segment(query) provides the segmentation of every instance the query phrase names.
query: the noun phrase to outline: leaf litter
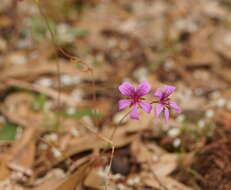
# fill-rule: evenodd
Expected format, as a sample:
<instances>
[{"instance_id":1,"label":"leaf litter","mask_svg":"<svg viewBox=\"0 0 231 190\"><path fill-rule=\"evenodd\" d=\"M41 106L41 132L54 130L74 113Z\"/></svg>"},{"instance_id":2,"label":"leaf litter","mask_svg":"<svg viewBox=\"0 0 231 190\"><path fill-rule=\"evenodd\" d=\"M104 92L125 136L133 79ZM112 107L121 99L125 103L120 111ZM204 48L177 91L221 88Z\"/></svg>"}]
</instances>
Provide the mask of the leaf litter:
<instances>
[{"instance_id":1,"label":"leaf litter","mask_svg":"<svg viewBox=\"0 0 231 190\"><path fill-rule=\"evenodd\" d=\"M151 189L170 190L230 189L229 142L231 101L230 82L230 5L225 1L196 0L190 3L186 0L168 1L141 0L105 1L92 0L88 2L68 0L57 3L45 1L38 1L58 37L58 46L71 55L75 55L83 61L85 65L65 55L52 44L47 26L34 1L7 1L3 0L0 10L0 91L0 111L1 115L0 126L0 189L36 190L49 189L59 190L92 189L102 190L106 189ZM116 87L125 80L137 83L147 80L157 87L165 83L174 84L178 89L174 98L183 109L181 115L174 115L167 126L160 119L153 121L153 116L144 116L138 121L132 121L127 118L120 122L119 121L127 112L118 112L116 103L120 98ZM104 139L110 139L115 127L117 127L113 140L115 151L112 161L110 176L108 174L112 145ZM88 67L93 68L93 73L89 72ZM61 71L57 72L57 63Z\"/></svg>"}]
</instances>

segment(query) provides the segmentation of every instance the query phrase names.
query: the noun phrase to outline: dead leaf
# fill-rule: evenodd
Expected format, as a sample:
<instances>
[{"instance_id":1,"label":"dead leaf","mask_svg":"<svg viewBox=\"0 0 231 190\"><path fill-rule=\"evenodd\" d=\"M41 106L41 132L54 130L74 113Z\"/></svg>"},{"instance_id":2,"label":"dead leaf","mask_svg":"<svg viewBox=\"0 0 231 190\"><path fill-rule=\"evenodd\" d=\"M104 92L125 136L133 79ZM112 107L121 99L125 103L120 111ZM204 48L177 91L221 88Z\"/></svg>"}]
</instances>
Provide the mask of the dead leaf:
<instances>
[{"instance_id":1,"label":"dead leaf","mask_svg":"<svg viewBox=\"0 0 231 190\"><path fill-rule=\"evenodd\" d=\"M22 137L15 142L12 148L11 154L11 159L8 164L9 168L10 168L13 170L21 172L29 176L33 175L32 174L32 167L34 162L35 156L35 141L34 136L35 138L36 129L31 127L32 128L27 128L25 129L23 134Z\"/></svg>"},{"instance_id":2,"label":"dead leaf","mask_svg":"<svg viewBox=\"0 0 231 190\"><path fill-rule=\"evenodd\" d=\"M84 182L84 184L87 188L88 187L98 190L104 190L105 188L105 182L106 178L105 180L102 176L98 176L100 175L98 174L96 169L92 169L90 173L88 175Z\"/></svg>"},{"instance_id":3,"label":"dead leaf","mask_svg":"<svg viewBox=\"0 0 231 190\"><path fill-rule=\"evenodd\" d=\"M60 183L60 181L64 179L64 172L63 174L62 170L58 169L54 169L50 171L49 171L47 175L43 178L45 179L38 180L43 182L39 182L39 185L38 182L36 182L36 187L30 188L26 188L26 190L53 190L55 186Z\"/></svg>"},{"instance_id":4,"label":"dead leaf","mask_svg":"<svg viewBox=\"0 0 231 190\"><path fill-rule=\"evenodd\" d=\"M60 185L57 185L59 186L53 189L55 190L74 190L76 186L83 182L84 180L84 179L90 170L91 162L88 162L84 164L77 169L72 175L67 177Z\"/></svg>"},{"instance_id":5,"label":"dead leaf","mask_svg":"<svg viewBox=\"0 0 231 190\"><path fill-rule=\"evenodd\" d=\"M169 190L193 190L192 188L188 187L181 183L177 181L170 177L162 176L158 176L159 179L161 183L165 185ZM159 189L163 189L157 181L149 174L150 175L141 174L142 181L145 186L147 186Z\"/></svg>"},{"instance_id":6,"label":"dead leaf","mask_svg":"<svg viewBox=\"0 0 231 190\"><path fill-rule=\"evenodd\" d=\"M7 162L9 161L10 157L10 156L6 154L2 154L0 157L0 180L3 180L9 177L10 175L10 171L8 167L7 166Z\"/></svg>"}]
</instances>

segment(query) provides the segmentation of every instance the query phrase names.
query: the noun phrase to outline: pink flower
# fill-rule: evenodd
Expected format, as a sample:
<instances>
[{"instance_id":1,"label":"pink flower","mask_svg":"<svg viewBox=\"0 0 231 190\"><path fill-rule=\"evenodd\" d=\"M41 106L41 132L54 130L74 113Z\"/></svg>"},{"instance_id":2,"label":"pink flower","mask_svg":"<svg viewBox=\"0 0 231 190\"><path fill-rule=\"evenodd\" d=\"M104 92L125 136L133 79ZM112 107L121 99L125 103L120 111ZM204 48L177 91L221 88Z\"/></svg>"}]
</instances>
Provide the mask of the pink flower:
<instances>
[{"instance_id":1,"label":"pink flower","mask_svg":"<svg viewBox=\"0 0 231 190\"><path fill-rule=\"evenodd\" d=\"M159 117L162 111L164 112L166 122L168 122L170 113L170 109L172 108L176 110L177 113L181 112L181 108L175 103L177 102L171 101L170 100L170 95L175 91L176 87L168 85L165 85L164 88L157 88L157 89L154 93L154 97L158 97L159 98L158 103L156 106L155 111L155 116L156 118Z\"/></svg>"},{"instance_id":2,"label":"pink flower","mask_svg":"<svg viewBox=\"0 0 231 190\"><path fill-rule=\"evenodd\" d=\"M151 85L146 81L145 81L141 83L136 87L134 86L128 82L124 82L119 86L119 90L121 93L123 95L128 97L128 99L125 99L119 100L118 104L119 106L119 110L121 110L129 106L132 106L132 110L130 114L130 118L133 119L138 120L139 118L138 109L139 107L143 109L146 113L150 113L152 109L152 105L148 103L141 101L145 99L141 97L144 96L149 93L149 92L151 89Z\"/></svg>"}]
</instances>

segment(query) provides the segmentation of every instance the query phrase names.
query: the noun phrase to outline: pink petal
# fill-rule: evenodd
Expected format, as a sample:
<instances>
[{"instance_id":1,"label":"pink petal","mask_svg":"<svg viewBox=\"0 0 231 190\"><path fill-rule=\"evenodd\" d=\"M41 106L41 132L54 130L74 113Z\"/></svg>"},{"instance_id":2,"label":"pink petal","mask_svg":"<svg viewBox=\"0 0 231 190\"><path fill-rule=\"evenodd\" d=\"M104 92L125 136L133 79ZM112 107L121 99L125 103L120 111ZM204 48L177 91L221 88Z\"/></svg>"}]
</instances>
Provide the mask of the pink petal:
<instances>
[{"instance_id":1,"label":"pink petal","mask_svg":"<svg viewBox=\"0 0 231 190\"><path fill-rule=\"evenodd\" d=\"M181 112L181 108L176 104L178 103L171 101L173 102L169 102L170 106L176 110L176 112L180 113Z\"/></svg>"},{"instance_id":2,"label":"pink petal","mask_svg":"<svg viewBox=\"0 0 231 190\"><path fill-rule=\"evenodd\" d=\"M170 112L169 114L169 109L165 107L164 111L166 124L169 120L169 118Z\"/></svg>"},{"instance_id":3,"label":"pink petal","mask_svg":"<svg viewBox=\"0 0 231 190\"><path fill-rule=\"evenodd\" d=\"M150 83L146 82L148 81L144 81L140 83L137 88L136 92L138 96L143 96L147 94L148 94L151 89L151 87Z\"/></svg>"},{"instance_id":4,"label":"pink petal","mask_svg":"<svg viewBox=\"0 0 231 190\"><path fill-rule=\"evenodd\" d=\"M118 106L119 110L121 110L129 106L132 102L132 100L128 100L122 99L124 100L119 100L118 102Z\"/></svg>"},{"instance_id":5,"label":"pink petal","mask_svg":"<svg viewBox=\"0 0 231 190\"><path fill-rule=\"evenodd\" d=\"M165 85L164 87L164 91L165 97L167 97L171 95L176 89L176 87L174 86L169 85Z\"/></svg>"},{"instance_id":6,"label":"pink petal","mask_svg":"<svg viewBox=\"0 0 231 190\"><path fill-rule=\"evenodd\" d=\"M157 104L155 111L155 118L158 118L159 117L161 112L163 111L164 107L162 104Z\"/></svg>"},{"instance_id":7,"label":"pink petal","mask_svg":"<svg viewBox=\"0 0 231 190\"><path fill-rule=\"evenodd\" d=\"M130 114L130 118L135 120L139 120L138 107L138 106L136 103L133 107L133 108Z\"/></svg>"},{"instance_id":8,"label":"pink petal","mask_svg":"<svg viewBox=\"0 0 231 190\"><path fill-rule=\"evenodd\" d=\"M148 103L144 102L140 102L139 104L143 110L147 113L150 113L152 109L152 105Z\"/></svg>"},{"instance_id":9,"label":"pink petal","mask_svg":"<svg viewBox=\"0 0 231 190\"><path fill-rule=\"evenodd\" d=\"M163 90L161 88L157 88L155 92L154 93L154 97L157 97L162 98L163 94Z\"/></svg>"},{"instance_id":10,"label":"pink petal","mask_svg":"<svg viewBox=\"0 0 231 190\"><path fill-rule=\"evenodd\" d=\"M132 97L134 95L135 89L135 88L131 83L127 82L123 82L119 87L119 91L120 91L122 95L129 97Z\"/></svg>"}]
</instances>

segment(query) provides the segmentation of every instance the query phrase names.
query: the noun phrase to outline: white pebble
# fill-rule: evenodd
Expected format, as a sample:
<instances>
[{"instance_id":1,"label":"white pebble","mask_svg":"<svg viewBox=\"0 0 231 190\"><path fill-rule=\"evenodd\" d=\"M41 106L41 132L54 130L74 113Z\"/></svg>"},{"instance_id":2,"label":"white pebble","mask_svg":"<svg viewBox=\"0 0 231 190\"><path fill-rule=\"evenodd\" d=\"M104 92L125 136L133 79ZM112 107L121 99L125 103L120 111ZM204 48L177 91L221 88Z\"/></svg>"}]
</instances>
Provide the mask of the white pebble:
<instances>
[{"instance_id":1,"label":"white pebble","mask_svg":"<svg viewBox=\"0 0 231 190\"><path fill-rule=\"evenodd\" d=\"M59 158L63 155L62 154L58 149L53 147L52 150L53 155L55 158Z\"/></svg>"},{"instance_id":2,"label":"white pebble","mask_svg":"<svg viewBox=\"0 0 231 190\"><path fill-rule=\"evenodd\" d=\"M69 107L66 112L67 112L68 115L72 115L76 113L76 109L73 107Z\"/></svg>"},{"instance_id":3,"label":"white pebble","mask_svg":"<svg viewBox=\"0 0 231 190\"><path fill-rule=\"evenodd\" d=\"M131 178L127 180L127 184L132 186L135 185L135 184L132 178Z\"/></svg>"},{"instance_id":4,"label":"white pebble","mask_svg":"<svg viewBox=\"0 0 231 190\"><path fill-rule=\"evenodd\" d=\"M120 183L120 184L117 185L117 189L120 190L125 190L126 189L126 185L125 187L124 185Z\"/></svg>"},{"instance_id":5,"label":"white pebble","mask_svg":"<svg viewBox=\"0 0 231 190\"><path fill-rule=\"evenodd\" d=\"M59 39L64 42L72 42L74 39L75 38L74 35L73 35L68 31L70 31L70 27L68 25L64 24L59 24L57 27L57 32L59 36Z\"/></svg>"},{"instance_id":6,"label":"white pebble","mask_svg":"<svg viewBox=\"0 0 231 190\"><path fill-rule=\"evenodd\" d=\"M71 93L72 94L70 94L73 99L77 102L81 102L83 98L83 94L84 94L82 90L78 89L74 89Z\"/></svg>"},{"instance_id":7,"label":"white pebble","mask_svg":"<svg viewBox=\"0 0 231 190\"><path fill-rule=\"evenodd\" d=\"M179 147L181 143L181 139L178 138L173 141L173 145L175 148Z\"/></svg>"},{"instance_id":8,"label":"white pebble","mask_svg":"<svg viewBox=\"0 0 231 190\"><path fill-rule=\"evenodd\" d=\"M130 178L127 180L127 184L133 186L139 183L140 183L140 178L138 177L133 177L135 178Z\"/></svg>"},{"instance_id":9,"label":"white pebble","mask_svg":"<svg viewBox=\"0 0 231 190\"><path fill-rule=\"evenodd\" d=\"M70 85L73 84L73 81L71 76L67 75L62 75L61 74L60 79L62 83L62 84L66 85Z\"/></svg>"},{"instance_id":10,"label":"white pebble","mask_svg":"<svg viewBox=\"0 0 231 190\"><path fill-rule=\"evenodd\" d=\"M24 54L18 53L14 53L16 54L12 54L9 59L9 62L13 64L19 64L20 65L28 63L27 62L27 60Z\"/></svg>"},{"instance_id":11,"label":"white pebble","mask_svg":"<svg viewBox=\"0 0 231 190\"><path fill-rule=\"evenodd\" d=\"M140 183L140 179L137 175L134 179L135 184L139 184Z\"/></svg>"},{"instance_id":12,"label":"white pebble","mask_svg":"<svg viewBox=\"0 0 231 190\"><path fill-rule=\"evenodd\" d=\"M98 175L104 178L107 178L108 177L108 173L106 169L100 168L99 167L97 174L98 172Z\"/></svg>"},{"instance_id":13,"label":"white pebble","mask_svg":"<svg viewBox=\"0 0 231 190\"><path fill-rule=\"evenodd\" d=\"M62 84L66 85L70 85L77 84L81 82L81 78L78 76L63 75L61 75L60 79L62 83Z\"/></svg>"},{"instance_id":14,"label":"white pebble","mask_svg":"<svg viewBox=\"0 0 231 190\"><path fill-rule=\"evenodd\" d=\"M46 110L50 110L51 109L53 105L52 101L46 101L44 105L44 109ZM36 104L35 103L35 105L36 105Z\"/></svg>"},{"instance_id":15,"label":"white pebble","mask_svg":"<svg viewBox=\"0 0 231 190\"><path fill-rule=\"evenodd\" d=\"M223 98L219 98L221 99L218 99L216 103L218 107L224 107L226 103L226 100Z\"/></svg>"},{"instance_id":16,"label":"white pebble","mask_svg":"<svg viewBox=\"0 0 231 190\"><path fill-rule=\"evenodd\" d=\"M199 120L198 123L198 127L201 129L205 127L205 121L203 120Z\"/></svg>"},{"instance_id":17,"label":"white pebble","mask_svg":"<svg viewBox=\"0 0 231 190\"><path fill-rule=\"evenodd\" d=\"M75 128L71 128L70 132L72 136L77 137L75 136L79 136L79 131Z\"/></svg>"},{"instance_id":18,"label":"white pebble","mask_svg":"<svg viewBox=\"0 0 231 190\"><path fill-rule=\"evenodd\" d=\"M182 123L185 119L185 115L181 114L177 116L176 121L180 123Z\"/></svg>"},{"instance_id":19,"label":"white pebble","mask_svg":"<svg viewBox=\"0 0 231 190\"><path fill-rule=\"evenodd\" d=\"M53 81L49 78L42 78L38 80L37 79L36 84L46 87L51 87L53 83Z\"/></svg>"},{"instance_id":20,"label":"white pebble","mask_svg":"<svg viewBox=\"0 0 231 190\"><path fill-rule=\"evenodd\" d=\"M113 175L112 174L112 179L117 180L124 178L125 177L118 173Z\"/></svg>"},{"instance_id":21,"label":"white pebble","mask_svg":"<svg viewBox=\"0 0 231 190\"><path fill-rule=\"evenodd\" d=\"M56 142L58 139L58 135L55 133L50 133L52 134L48 134L44 136L44 139L48 140L46 141L51 141Z\"/></svg>"},{"instance_id":22,"label":"white pebble","mask_svg":"<svg viewBox=\"0 0 231 190\"><path fill-rule=\"evenodd\" d=\"M207 118L210 118L214 116L214 111L212 109L208 109L210 110L207 110L205 114Z\"/></svg>"},{"instance_id":23,"label":"white pebble","mask_svg":"<svg viewBox=\"0 0 231 190\"><path fill-rule=\"evenodd\" d=\"M134 72L134 76L138 79L139 82L146 80L147 80L147 74L148 72L146 68L142 67L143 68L140 68Z\"/></svg>"},{"instance_id":24,"label":"white pebble","mask_svg":"<svg viewBox=\"0 0 231 190\"><path fill-rule=\"evenodd\" d=\"M168 136L173 137L175 137L179 135L180 133L180 129L178 128L173 128L168 131Z\"/></svg>"}]
</instances>

